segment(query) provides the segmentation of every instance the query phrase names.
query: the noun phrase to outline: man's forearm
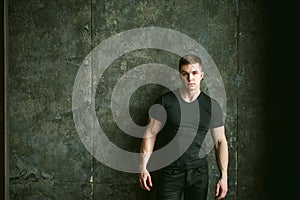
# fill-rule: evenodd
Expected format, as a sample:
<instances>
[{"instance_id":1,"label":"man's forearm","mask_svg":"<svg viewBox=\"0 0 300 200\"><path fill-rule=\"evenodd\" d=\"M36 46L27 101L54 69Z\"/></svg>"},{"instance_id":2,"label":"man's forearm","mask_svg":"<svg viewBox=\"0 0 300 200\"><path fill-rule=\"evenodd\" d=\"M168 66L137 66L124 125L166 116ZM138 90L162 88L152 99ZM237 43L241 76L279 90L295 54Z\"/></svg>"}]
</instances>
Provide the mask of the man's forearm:
<instances>
[{"instance_id":1,"label":"man's forearm","mask_svg":"<svg viewBox=\"0 0 300 200\"><path fill-rule=\"evenodd\" d=\"M228 160L228 147L227 142L224 138L223 140L217 143L216 146L216 156L219 168L221 174L221 178L223 178L227 179Z\"/></svg>"},{"instance_id":2,"label":"man's forearm","mask_svg":"<svg viewBox=\"0 0 300 200\"><path fill-rule=\"evenodd\" d=\"M140 166L140 170L145 170L148 162L150 158L153 151L154 146L156 138L156 136L147 137L147 133L146 135L145 133L146 137L144 138L143 139L141 147L141 157Z\"/></svg>"},{"instance_id":3,"label":"man's forearm","mask_svg":"<svg viewBox=\"0 0 300 200\"><path fill-rule=\"evenodd\" d=\"M148 120L150 120L144 135L141 146L141 153L140 170L146 170L146 167L153 151L156 139L156 136L159 131L161 127L161 122L151 118Z\"/></svg>"}]
</instances>

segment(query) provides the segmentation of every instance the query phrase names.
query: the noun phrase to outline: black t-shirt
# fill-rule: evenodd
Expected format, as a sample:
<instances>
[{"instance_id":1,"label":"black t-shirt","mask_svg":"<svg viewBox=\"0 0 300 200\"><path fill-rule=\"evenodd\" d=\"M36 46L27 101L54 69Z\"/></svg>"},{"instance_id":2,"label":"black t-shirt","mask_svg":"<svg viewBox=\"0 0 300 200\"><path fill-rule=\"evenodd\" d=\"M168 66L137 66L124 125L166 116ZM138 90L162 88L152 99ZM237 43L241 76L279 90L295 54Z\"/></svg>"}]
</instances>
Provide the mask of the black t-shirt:
<instances>
[{"instance_id":1,"label":"black t-shirt","mask_svg":"<svg viewBox=\"0 0 300 200\"><path fill-rule=\"evenodd\" d=\"M168 92L160 96L155 102L158 106L153 106L150 111L150 117L160 121L163 123L163 127L157 137L155 149L157 149L162 147L170 142L175 142L174 148L168 153L178 155L179 158L169 165L168 168L185 169L189 169L199 167L207 164L207 155L200 159L199 152L204 139L210 128L220 127L224 125L222 118L222 111L217 101L206 94L201 92L196 100L190 103L183 100L178 89L177 90ZM160 109L162 105L164 109Z\"/></svg>"}]
</instances>

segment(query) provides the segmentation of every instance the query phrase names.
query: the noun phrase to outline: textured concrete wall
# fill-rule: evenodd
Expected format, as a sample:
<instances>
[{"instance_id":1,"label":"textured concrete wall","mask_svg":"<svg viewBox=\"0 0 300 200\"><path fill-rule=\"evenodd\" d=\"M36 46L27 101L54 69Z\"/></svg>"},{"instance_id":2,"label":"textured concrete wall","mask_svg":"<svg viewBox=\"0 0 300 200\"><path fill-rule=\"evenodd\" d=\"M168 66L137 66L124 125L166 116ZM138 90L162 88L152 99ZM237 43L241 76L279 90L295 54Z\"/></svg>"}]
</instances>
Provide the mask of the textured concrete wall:
<instances>
[{"instance_id":1,"label":"textured concrete wall","mask_svg":"<svg viewBox=\"0 0 300 200\"><path fill-rule=\"evenodd\" d=\"M176 30L189 36L202 45L211 56L218 67L225 85L227 100L226 134L228 141L230 154L229 169L229 192L226 199L256 199L260 192L262 176L260 163L263 140L263 88L264 52L264 22L262 16L262 6L259 1L207 0L136 1L132 0L112 1L85 1L81 0L57 1L31 0L27 1L9 0L9 92L9 160L10 199L151 199L152 193L143 192L138 185L137 174L125 173L110 168L97 161L85 148L79 138L74 124L72 112L72 95L73 85L79 68L86 55L102 41L120 32L133 28L155 26ZM115 84L123 74L139 65L152 62L161 63L177 68L178 57L171 53L153 49L130 52L117 59L104 73L96 93L96 113L100 124L110 140L122 148L135 152L139 150L139 140L128 136L121 131L114 122L110 107L111 94ZM165 90L157 85L146 85L136 91L132 97L130 110L133 120L139 124L145 125L148 107L156 96ZM214 199L214 186L219 174L213 152L209 154L211 183L209 189L209 199Z\"/></svg>"}]
</instances>

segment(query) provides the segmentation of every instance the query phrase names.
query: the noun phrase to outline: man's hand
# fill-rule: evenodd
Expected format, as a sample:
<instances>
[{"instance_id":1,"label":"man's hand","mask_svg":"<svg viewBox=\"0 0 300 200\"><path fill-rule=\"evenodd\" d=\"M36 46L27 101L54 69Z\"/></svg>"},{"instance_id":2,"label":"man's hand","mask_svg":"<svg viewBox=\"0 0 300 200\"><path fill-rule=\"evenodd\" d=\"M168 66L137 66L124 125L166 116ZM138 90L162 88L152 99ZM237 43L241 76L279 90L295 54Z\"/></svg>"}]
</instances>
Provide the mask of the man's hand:
<instances>
[{"instance_id":1,"label":"man's hand","mask_svg":"<svg viewBox=\"0 0 300 200\"><path fill-rule=\"evenodd\" d=\"M142 188L148 191L152 190L149 188L152 187L152 182L150 173L146 170L142 170L144 171L141 171L139 179L140 185Z\"/></svg>"},{"instance_id":2,"label":"man's hand","mask_svg":"<svg viewBox=\"0 0 300 200\"><path fill-rule=\"evenodd\" d=\"M216 190L215 199L218 200L223 199L226 195L228 190L227 181L220 179L217 184L216 186Z\"/></svg>"},{"instance_id":3,"label":"man's hand","mask_svg":"<svg viewBox=\"0 0 300 200\"><path fill-rule=\"evenodd\" d=\"M146 168L148 162L153 151L156 139L156 135L157 135L161 128L161 122L155 119L150 117L149 122L145 131L141 146L141 157L139 169L140 171L139 178L140 186L144 189L148 191L150 191L150 187L152 187L152 183L151 176L149 172Z\"/></svg>"},{"instance_id":4,"label":"man's hand","mask_svg":"<svg viewBox=\"0 0 300 200\"><path fill-rule=\"evenodd\" d=\"M215 145L215 149L216 157L219 169L221 174L220 179L217 184L216 186L215 199L218 200L223 199L226 195L228 190L227 181L228 175L227 177L228 159L228 147L227 140L225 134L225 128L226 127L222 126L221 127L213 128L211 130L212 135L214 139Z\"/></svg>"}]
</instances>

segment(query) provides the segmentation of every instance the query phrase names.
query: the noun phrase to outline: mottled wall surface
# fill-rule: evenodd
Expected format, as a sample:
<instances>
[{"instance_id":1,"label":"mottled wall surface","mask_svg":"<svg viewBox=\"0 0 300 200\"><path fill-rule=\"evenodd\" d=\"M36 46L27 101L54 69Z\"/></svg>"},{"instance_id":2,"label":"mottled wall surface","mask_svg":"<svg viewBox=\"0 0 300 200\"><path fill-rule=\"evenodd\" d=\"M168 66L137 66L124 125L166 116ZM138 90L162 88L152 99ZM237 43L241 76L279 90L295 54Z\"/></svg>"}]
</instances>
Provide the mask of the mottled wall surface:
<instances>
[{"instance_id":1,"label":"mottled wall surface","mask_svg":"<svg viewBox=\"0 0 300 200\"><path fill-rule=\"evenodd\" d=\"M226 135L228 140L230 156L229 165L229 191L226 199L256 199L260 193L262 176L260 162L264 131L262 125L263 100L261 95L263 91L261 75L264 69L264 22L262 16L262 6L259 1L211 0L182 1L178 0L162 1L137 1L133 0L111 1L85 1L81 0L57 1L31 0L27 1L9 0L9 68L8 72L9 88L8 94L9 122L9 187L11 199L152 199L153 193L146 193L139 188L137 174L121 172L107 167L92 156L83 145L78 135L73 121L72 104L73 85L82 62L92 49L106 39L120 32L139 27L161 27L178 31L189 36L202 45L215 62L224 82L226 93ZM97 88L95 110L101 126L109 139L119 147L135 152L139 150L140 140L129 136L122 132L115 123L110 109L112 92L117 81L128 71L139 65L152 62L165 64L177 69L178 55L154 49L142 49L125 54L114 61L104 73ZM148 84L136 90L130 101L130 113L134 121L141 126L146 124L148 108L156 97L167 89L156 85ZM214 187L219 175L213 151L209 155L211 180L209 190L209 199L214 199Z\"/></svg>"}]
</instances>

